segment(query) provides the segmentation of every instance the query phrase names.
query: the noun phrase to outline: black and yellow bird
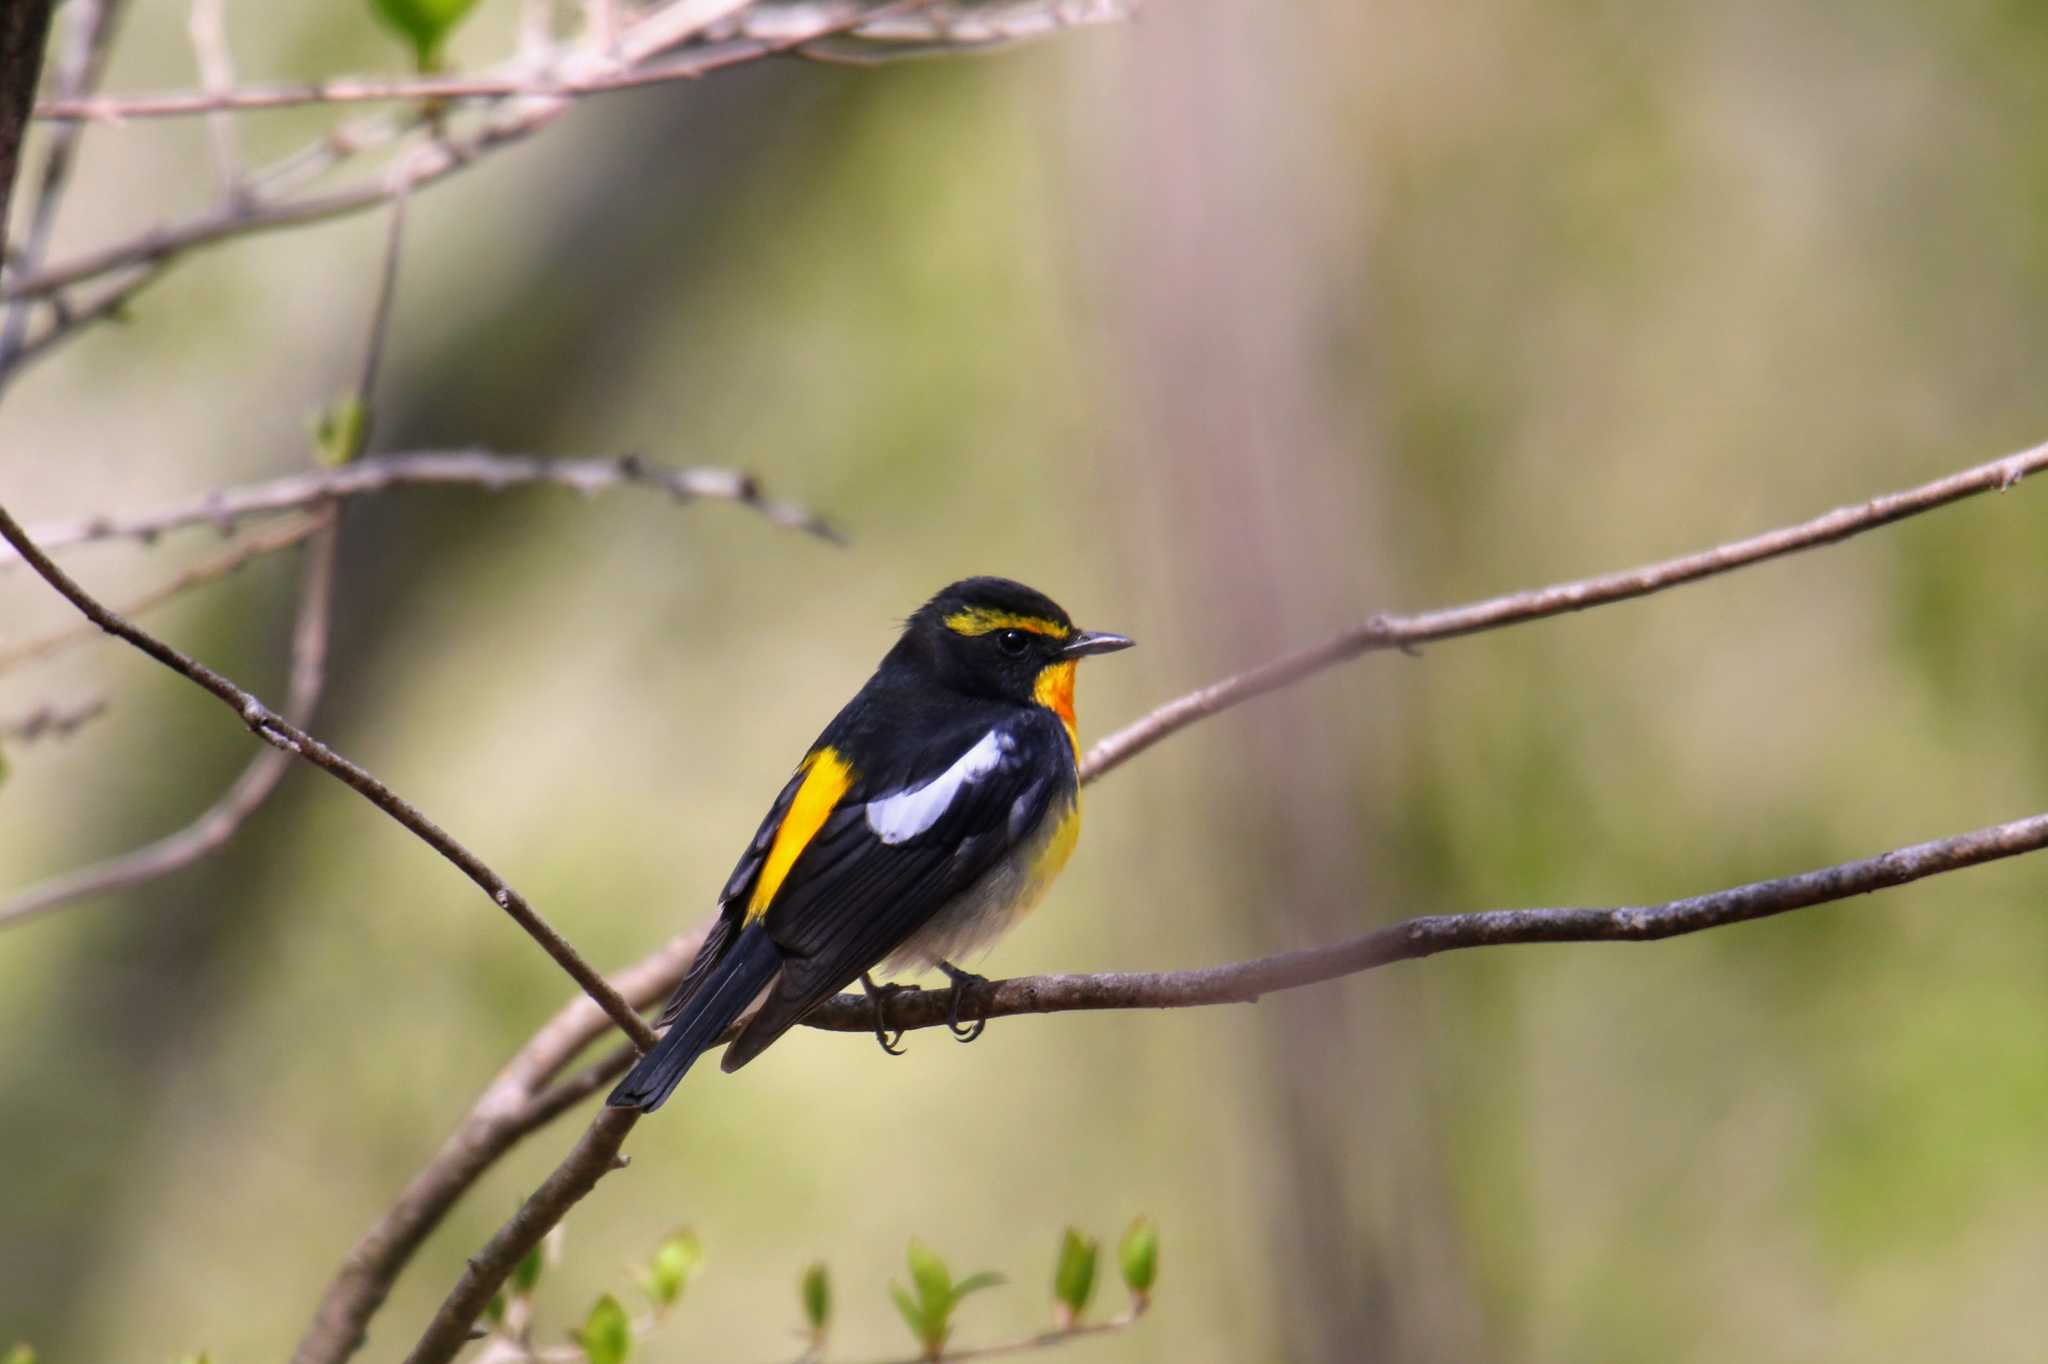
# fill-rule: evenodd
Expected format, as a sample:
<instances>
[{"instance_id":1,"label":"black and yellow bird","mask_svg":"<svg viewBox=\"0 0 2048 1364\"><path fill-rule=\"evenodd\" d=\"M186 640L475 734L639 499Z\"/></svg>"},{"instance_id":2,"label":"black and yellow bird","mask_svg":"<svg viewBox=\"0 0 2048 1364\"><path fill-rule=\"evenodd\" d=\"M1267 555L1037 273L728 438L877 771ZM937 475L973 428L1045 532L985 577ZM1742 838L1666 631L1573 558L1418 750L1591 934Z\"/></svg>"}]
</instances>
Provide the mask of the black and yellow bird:
<instances>
[{"instance_id":1,"label":"black and yellow bird","mask_svg":"<svg viewBox=\"0 0 2048 1364\"><path fill-rule=\"evenodd\" d=\"M820 735L779 795L719 897L720 916L663 1016L669 1030L609 1095L608 1104L651 1111L663 1103L691 1066L758 998L762 1006L724 1053L725 1071L745 1064L818 1005L859 979L869 990L883 1047L886 991L867 974L874 968L940 968L954 981L949 1026L965 1041L980 1030L959 1025L960 989L979 980L954 962L985 947L1033 906L1069 858L1078 834L1078 742L1073 697L1077 659L1130 647L1126 636L1078 630L1051 599L1014 581L980 576L950 585L915 612L871 678Z\"/></svg>"}]
</instances>

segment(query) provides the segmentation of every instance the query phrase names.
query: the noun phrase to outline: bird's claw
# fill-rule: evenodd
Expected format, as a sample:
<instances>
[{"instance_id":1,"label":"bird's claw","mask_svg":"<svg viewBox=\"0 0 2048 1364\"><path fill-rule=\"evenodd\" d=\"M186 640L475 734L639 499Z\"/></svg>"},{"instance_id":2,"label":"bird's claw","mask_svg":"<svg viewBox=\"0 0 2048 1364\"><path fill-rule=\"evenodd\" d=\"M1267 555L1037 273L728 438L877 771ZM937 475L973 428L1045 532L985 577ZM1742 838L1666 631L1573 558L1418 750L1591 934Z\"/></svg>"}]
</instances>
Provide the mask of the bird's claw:
<instances>
[{"instance_id":1,"label":"bird's claw","mask_svg":"<svg viewBox=\"0 0 2048 1364\"><path fill-rule=\"evenodd\" d=\"M985 1029L988 1020L985 1016L977 1019L970 1026L962 1026L958 1017L966 989L990 984L986 977L954 966L950 963L941 961L938 966L952 981L946 1025L957 1041L967 1043L976 1040Z\"/></svg>"},{"instance_id":2,"label":"bird's claw","mask_svg":"<svg viewBox=\"0 0 2048 1364\"><path fill-rule=\"evenodd\" d=\"M905 1054L899 1043L904 1035L901 1028L892 1030L887 1027L885 1012L888 999L912 988L898 983L876 984L868 974L863 973L861 980L873 1011L873 1023L876 1040L887 1055L898 1056Z\"/></svg>"}]
</instances>

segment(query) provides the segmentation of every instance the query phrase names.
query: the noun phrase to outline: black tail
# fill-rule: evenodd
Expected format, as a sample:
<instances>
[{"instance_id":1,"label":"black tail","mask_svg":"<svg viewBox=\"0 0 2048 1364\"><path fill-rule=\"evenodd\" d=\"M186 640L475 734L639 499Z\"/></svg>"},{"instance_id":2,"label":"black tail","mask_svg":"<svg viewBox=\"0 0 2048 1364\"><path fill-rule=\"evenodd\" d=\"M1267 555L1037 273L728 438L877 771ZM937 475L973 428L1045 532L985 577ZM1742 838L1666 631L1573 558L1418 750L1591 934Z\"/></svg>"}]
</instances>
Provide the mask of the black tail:
<instances>
[{"instance_id":1,"label":"black tail","mask_svg":"<svg viewBox=\"0 0 2048 1364\"><path fill-rule=\"evenodd\" d=\"M764 927L758 923L744 930L724 957L678 1011L667 1033L632 1069L606 1099L609 1107L639 1108L647 1113L659 1108L701 1053L711 1046L775 976L782 964L780 953Z\"/></svg>"}]
</instances>

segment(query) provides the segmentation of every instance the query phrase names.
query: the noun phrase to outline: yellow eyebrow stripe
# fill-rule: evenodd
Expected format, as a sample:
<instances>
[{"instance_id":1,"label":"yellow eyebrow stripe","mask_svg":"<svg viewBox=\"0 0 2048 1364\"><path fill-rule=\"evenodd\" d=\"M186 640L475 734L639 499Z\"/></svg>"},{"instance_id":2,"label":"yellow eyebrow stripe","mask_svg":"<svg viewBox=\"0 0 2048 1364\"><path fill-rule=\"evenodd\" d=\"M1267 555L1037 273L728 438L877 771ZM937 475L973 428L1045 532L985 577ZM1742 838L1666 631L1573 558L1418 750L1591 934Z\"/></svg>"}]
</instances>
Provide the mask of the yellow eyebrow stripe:
<instances>
[{"instance_id":1,"label":"yellow eyebrow stripe","mask_svg":"<svg viewBox=\"0 0 2048 1364\"><path fill-rule=\"evenodd\" d=\"M977 636L1001 629L1017 629L1063 640L1072 634L1072 628L1048 619L978 608L967 608L948 616L942 621L948 629L965 636Z\"/></svg>"},{"instance_id":2,"label":"yellow eyebrow stripe","mask_svg":"<svg viewBox=\"0 0 2048 1364\"><path fill-rule=\"evenodd\" d=\"M832 747L820 747L804 760L805 779L798 789L782 819L756 882L744 917L749 925L766 913L799 855L816 835L854 782L854 771Z\"/></svg>"}]
</instances>

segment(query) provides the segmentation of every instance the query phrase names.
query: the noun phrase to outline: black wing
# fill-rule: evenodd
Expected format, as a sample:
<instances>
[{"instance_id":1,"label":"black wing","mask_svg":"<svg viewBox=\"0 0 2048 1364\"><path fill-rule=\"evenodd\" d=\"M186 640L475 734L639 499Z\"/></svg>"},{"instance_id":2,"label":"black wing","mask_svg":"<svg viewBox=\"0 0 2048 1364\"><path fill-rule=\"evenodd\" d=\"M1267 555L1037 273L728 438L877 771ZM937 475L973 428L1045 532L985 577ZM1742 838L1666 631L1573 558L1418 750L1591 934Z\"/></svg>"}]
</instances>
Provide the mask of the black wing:
<instances>
[{"instance_id":1,"label":"black wing","mask_svg":"<svg viewBox=\"0 0 2048 1364\"><path fill-rule=\"evenodd\" d=\"M1033 708L953 734L943 750L957 756L925 766L942 774L920 784L858 782L794 863L765 917L765 927L785 959L781 975L766 1004L723 1059L728 1071L745 1063L806 1013L889 955L948 903L1033 833L1056 801L1072 798L1076 781L1072 744L1056 717Z\"/></svg>"},{"instance_id":2,"label":"black wing","mask_svg":"<svg viewBox=\"0 0 2048 1364\"><path fill-rule=\"evenodd\" d=\"M729 948L741 928L746 904L785 815L808 774L807 766L800 765L777 797L736 866L718 899L720 917L713 925L685 977L679 983L656 1026L671 1025Z\"/></svg>"}]
</instances>

